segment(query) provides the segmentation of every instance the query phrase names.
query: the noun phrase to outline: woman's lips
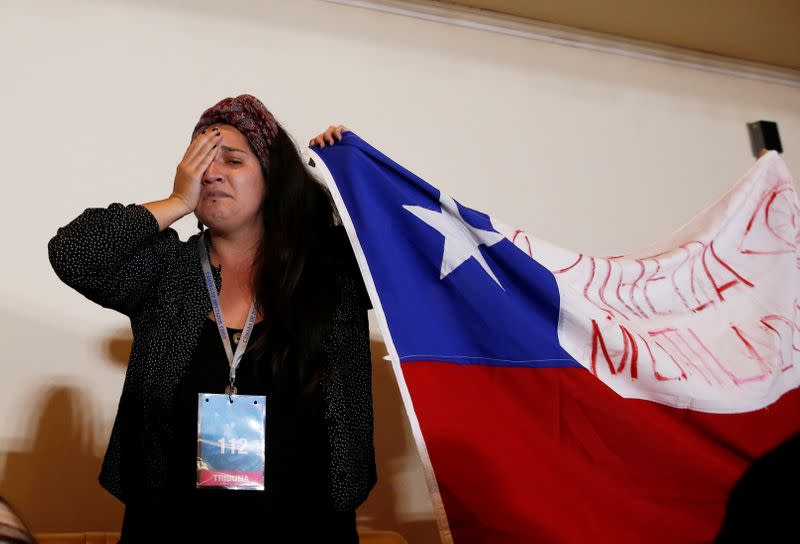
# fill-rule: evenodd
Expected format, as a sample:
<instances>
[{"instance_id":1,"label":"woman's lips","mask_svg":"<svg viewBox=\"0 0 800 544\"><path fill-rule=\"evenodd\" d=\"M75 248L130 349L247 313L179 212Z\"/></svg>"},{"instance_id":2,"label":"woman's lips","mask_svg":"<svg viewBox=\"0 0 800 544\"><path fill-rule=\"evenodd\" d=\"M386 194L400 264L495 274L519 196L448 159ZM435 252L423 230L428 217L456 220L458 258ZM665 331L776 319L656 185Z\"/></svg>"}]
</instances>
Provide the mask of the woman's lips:
<instances>
[{"instance_id":1,"label":"woman's lips","mask_svg":"<svg viewBox=\"0 0 800 544\"><path fill-rule=\"evenodd\" d=\"M215 198L228 197L231 196L227 193L220 191L210 191L205 193L205 198Z\"/></svg>"}]
</instances>

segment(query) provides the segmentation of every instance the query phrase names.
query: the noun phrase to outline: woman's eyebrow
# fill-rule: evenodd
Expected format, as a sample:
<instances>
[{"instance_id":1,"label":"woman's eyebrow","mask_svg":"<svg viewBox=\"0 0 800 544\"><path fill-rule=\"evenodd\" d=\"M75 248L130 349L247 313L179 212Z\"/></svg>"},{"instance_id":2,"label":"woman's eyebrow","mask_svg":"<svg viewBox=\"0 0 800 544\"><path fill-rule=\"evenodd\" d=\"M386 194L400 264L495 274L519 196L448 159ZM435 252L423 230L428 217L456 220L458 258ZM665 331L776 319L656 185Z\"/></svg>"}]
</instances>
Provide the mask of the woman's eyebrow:
<instances>
[{"instance_id":1,"label":"woman's eyebrow","mask_svg":"<svg viewBox=\"0 0 800 544\"><path fill-rule=\"evenodd\" d=\"M223 145L222 144L221 148L223 151L230 152L238 152L245 153L246 155L246 151L236 148Z\"/></svg>"}]
</instances>

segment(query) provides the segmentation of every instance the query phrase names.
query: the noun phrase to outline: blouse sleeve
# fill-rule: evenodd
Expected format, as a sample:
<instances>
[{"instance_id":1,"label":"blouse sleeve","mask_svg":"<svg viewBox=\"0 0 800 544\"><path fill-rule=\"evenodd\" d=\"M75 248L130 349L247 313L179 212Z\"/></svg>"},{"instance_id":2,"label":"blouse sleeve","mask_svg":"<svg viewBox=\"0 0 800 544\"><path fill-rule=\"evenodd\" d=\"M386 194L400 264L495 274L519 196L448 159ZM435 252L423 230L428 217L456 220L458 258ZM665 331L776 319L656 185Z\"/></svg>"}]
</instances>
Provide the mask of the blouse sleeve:
<instances>
[{"instance_id":1,"label":"blouse sleeve","mask_svg":"<svg viewBox=\"0 0 800 544\"><path fill-rule=\"evenodd\" d=\"M174 257L181 241L173 228L160 232L157 221L150 211L139 205L124 206L116 202L105 208L89 208L68 224L60 228L48 244L49 260L57 276L65 283L97 304L130 316L135 312Z\"/></svg>"}]
</instances>

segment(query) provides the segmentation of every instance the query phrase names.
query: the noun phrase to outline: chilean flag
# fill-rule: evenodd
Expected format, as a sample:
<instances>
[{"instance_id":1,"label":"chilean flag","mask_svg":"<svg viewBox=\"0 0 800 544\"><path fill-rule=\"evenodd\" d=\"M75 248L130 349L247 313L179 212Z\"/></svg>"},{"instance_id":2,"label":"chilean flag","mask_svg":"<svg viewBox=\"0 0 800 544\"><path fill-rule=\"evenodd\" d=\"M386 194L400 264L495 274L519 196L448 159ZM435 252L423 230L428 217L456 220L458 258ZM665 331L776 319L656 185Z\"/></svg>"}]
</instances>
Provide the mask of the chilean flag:
<instances>
[{"instance_id":1,"label":"chilean flag","mask_svg":"<svg viewBox=\"0 0 800 544\"><path fill-rule=\"evenodd\" d=\"M730 192L667 240L630 256L594 257L558 248L464 205L409 172L349 131L337 145L309 151L309 164L329 186L349 236L381 327L426 471L443 541L458 543L601 542L709 542L719 531L731 487L753 461L800 430L800 212L791 176L776 152L764 155Z\"/></svg>"}]
</instances>

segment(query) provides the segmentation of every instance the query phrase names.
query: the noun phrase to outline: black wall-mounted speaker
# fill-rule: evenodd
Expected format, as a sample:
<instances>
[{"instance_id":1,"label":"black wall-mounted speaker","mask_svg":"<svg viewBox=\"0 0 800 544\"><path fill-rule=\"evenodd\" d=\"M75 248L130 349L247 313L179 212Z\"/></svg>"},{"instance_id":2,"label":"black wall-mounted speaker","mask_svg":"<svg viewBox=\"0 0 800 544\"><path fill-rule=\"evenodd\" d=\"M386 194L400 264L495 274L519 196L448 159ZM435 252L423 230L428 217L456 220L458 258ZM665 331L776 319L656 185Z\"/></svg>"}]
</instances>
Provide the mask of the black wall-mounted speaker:
<instances>
[{"instance_id":1,"label":"black wall-mounted speaker","mask_svg":"<svg viewBox=\"0 0 800 544\"><path fill-rule=\"evenodd\" d=\"M777 123L770 121L761 120L747 124L753 154L757 159L763 150L774 150L781 154L783 150L779 135Z\"/></svg>"}]
</instances>

